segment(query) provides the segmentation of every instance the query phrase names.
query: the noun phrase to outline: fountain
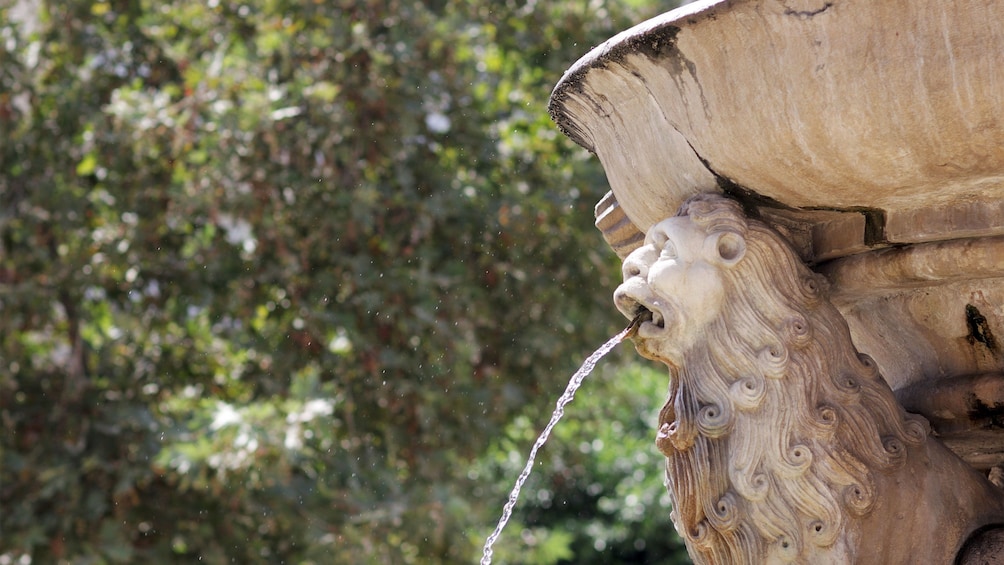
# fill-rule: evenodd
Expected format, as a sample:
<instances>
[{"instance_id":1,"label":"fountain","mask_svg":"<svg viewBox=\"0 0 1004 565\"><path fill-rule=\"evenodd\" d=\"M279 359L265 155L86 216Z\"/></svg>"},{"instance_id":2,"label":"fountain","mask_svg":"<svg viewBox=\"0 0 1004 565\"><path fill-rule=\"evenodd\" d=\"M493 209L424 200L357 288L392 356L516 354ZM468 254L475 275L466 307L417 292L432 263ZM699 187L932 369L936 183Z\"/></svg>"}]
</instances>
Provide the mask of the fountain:
<instances>
[{"instance_id":1,"label":"fountain","mask_svg":"<svg viewBox=\"0 0 1004 565\"><path fill-rule=\"evenodd\" d=\"M669 366L672 384L656 442L667 457L675 523L696 562L971 562L1004 552L1004 197L1004 16L1004 4L918 0L735 0L697 2L638 25L594 49L568 70L551 95L551 114L563 132L601 159L612 190L597 206L597 228L626 265L616 302L626 316L648 315L634 339L640 352ZM748 268L738 286L725 275ZM712 454L722 465L707 467Z\"/></svg>"}]
</instances>

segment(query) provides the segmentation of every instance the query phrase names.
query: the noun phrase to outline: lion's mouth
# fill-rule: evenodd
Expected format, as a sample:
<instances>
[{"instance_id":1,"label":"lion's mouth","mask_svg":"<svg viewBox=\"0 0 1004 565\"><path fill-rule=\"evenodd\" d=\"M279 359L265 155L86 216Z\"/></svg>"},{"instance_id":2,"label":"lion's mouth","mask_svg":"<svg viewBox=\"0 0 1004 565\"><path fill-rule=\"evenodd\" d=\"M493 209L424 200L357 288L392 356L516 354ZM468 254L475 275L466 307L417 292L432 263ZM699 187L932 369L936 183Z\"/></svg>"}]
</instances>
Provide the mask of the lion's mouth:
<instances>
[{"instance_id":1,"label":"lion's mouth","mask_svg":"<svg viewBox=\"0 0 1004 565\"><path fill-rule=\"evenodd\" d=\"M665 321L663 315L657 311L653 310L641 303L638 303L634 310L634 318L638 325L649 323L659 328L664 329L665 327Z\"/></svg>"},{"instance_id":2,"label":"lion's mouth","mask_svg":"<svg viewBox=\"0 0 1004 565\"><path fill-rule=\"evenodd\" d=\"M648 302L623 289L615 294L615 302L619 310L632 321L631 325L638 328L637 335L644 338L654 338L663 335L666 330L666 320L661 308L657 304Z\"/></svg>"}]
</instances>

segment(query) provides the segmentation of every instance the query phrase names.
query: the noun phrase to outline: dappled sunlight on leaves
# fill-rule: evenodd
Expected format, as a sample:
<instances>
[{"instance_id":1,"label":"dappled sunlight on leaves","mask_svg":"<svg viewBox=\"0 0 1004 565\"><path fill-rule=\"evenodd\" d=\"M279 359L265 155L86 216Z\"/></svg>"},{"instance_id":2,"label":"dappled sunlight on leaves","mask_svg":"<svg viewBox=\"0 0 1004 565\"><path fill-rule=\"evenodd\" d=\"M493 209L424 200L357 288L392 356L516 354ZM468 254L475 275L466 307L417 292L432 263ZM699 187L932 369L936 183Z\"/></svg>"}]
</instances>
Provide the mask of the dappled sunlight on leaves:
<instances>
[{"instance_id":1,"label":"dappled sunlight on leaves","mask_svg":"<svg viewBox=\"0 0 1004 565\"><path fill-rule=\"evenodd\" d=\"M582 356L619 327L608 301L620 269L592 227L592 205L608 189L599 163L556 132L545 111L548 93L566 67L591 47L640 18L639 2L488 2L88 1L6 3L0 10L0 266L0 497L0 559L30 556L37 563L209 562L388 563L466 562L478 542L471 533L493 518L501 466L483 468L522 416L534 420ZM581 523L555 527L533 514L523 520L541 564L567 558L569 544L583 539ZM651 504L642 488L605 486L603 495ZM584 456L575 440L562 468L582 470ZM618 509L629 522L640 512Z\"/></svg>"}]
</instances>

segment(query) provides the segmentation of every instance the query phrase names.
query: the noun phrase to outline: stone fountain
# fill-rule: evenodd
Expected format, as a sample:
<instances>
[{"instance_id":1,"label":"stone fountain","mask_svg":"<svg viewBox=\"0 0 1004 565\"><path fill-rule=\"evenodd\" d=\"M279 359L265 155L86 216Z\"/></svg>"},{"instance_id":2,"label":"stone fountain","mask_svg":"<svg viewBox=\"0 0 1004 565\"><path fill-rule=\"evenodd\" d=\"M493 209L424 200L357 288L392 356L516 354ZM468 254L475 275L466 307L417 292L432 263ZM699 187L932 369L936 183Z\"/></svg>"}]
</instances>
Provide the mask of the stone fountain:
<instances>
[{"instance_id":1,"label":"stone fountain","mask_svg":"<svg viewBox=\"0 0 1004 565\"><path fill-rule=\"evenodd\" d=\"M648 315L635 340L641 354L665 362L673 376L657 442L667 456L676 525L696 562L811 562L815 563L1002 562L1004 551L1004 266L1004 3L921 0L736 0L693 3L629 29L591 51L567 71L552 94L550 110L561 131L601 159L612 190L596 207L596 224L611 247L625 262L625 284L617 291L617 305L627 316ZM793 389L813 416L800 428L779 399ZM692 459L701 446L722 459L720 469ZM799 510L771 514L763 504L781 498ZM779 464L754 447L759 442L781 452ZM719 404L707 382L719 382L720 393L736 402ZM724 326L714 315L728 312L739 321ZM877 418L852 425L861 409ZM796 492L785 487L798 478L808 481ZM730 283L743 262L756 263ZM711 483L697 486L700 473L711 473ZM805 361L802 369L788 367L789 357Z\"/></svg>"}]
</instances>

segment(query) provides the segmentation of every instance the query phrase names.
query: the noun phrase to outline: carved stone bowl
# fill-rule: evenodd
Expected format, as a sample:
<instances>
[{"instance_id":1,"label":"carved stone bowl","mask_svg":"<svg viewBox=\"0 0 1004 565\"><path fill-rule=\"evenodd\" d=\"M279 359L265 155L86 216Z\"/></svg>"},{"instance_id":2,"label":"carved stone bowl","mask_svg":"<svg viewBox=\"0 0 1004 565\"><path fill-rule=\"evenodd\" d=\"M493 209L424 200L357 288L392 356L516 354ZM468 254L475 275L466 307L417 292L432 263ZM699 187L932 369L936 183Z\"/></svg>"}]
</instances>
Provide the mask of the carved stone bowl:
<instances>
[{"instance_id":1,"label":"carved stone bowl","mask_svg":"<svg viewBox=\"0 0 1004 565\"><path fill-rule=\"evenodd\" d=\"M921 0L738 0L697 2L642 23L592 50L566 72L552 94L550 113L567 136L599 156L613 191L597 207L597 225L613 249L622 257L639 245L646 228L674 213L682 201L698 192L725 192L787 236L804 259L831 279L834 301L846 316L858 348L873 356L907 408L926 414L958 453L981 469L1004 462L1004 151L1004 3Z\"/></svg>"}]
</instances>

